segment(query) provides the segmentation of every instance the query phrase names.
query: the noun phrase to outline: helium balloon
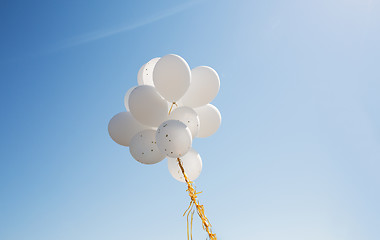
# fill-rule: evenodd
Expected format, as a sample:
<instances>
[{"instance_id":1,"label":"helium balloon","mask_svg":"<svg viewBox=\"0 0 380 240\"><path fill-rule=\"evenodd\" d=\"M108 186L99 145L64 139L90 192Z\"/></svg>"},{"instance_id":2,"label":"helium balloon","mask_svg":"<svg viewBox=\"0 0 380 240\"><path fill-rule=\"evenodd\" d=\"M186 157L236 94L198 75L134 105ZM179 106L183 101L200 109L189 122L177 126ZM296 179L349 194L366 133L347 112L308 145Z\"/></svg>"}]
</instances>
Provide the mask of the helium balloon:
<instances>
[{"instance_id":1,"label":"helium balloon","mask_svg":"<svg viewBox=\"0 0 380 240\"><path fill-rule=\"evenodd\" d=\"M151 59L148 63L147 62L144 66L142 73L142 79L143 85L147 85L154 86L153 79L153 71L157 62L158 62L160 58L159 57Z\"/></svg>"},{"instance_id":2,"label":"helium balloon","mask_svg":"<svg viewBox=\"0 0 380 240\"><path fill-rule=\"evenodd\" d=\"M197 177L198 178L201 172L202 168L202 161L200 156L194 149L190 149L186 155L181 158L182 165L184 169L186 175L190 181L194 181ZM185 182L185 179L181 170L179 166L178 161L176 158L168 158L168 167L169 171L173 177L177 180L181 182Z\"/></svg>"},{"instance_id":3,"label":"helium balloon","mask_svg":"<svg viewBox=\"0 0 380 240\"><path fill-rule=\"evenodd\" d=\"M132 139L130 143L130 152L134 159L141 163L146 164L154 164L159 162L163 160L166 156L166 155L160 152L157 146L155 138L156 132L155 130L148 129L140 132L135 135Z\"/></svg>"},{"instance_id":4,"label":"helium balloon","mask_svg":"<svg viewBox=\"0 0 380 240\"><path fill-rule=\"evenodd\" d=\"M134 119L130 112L121 112L117 114L116 114L110 121L108 125L108 131L111 138L117 143L124 146L129 146L132 138L135 134L149 127L144 126L138 122Z\"/></svg>"},{"instance_id":5,"label":"helium balloon","mask_svg":"<svg viewBox=\"0 0 380 240\"><path fill-rule=\"evenodd\" d=\"M211 104L208 104L198 108L193 109L197 112L200 122L200 126L197 137L204 138L210 136L216 132L221 124L221 115L219 111L216 107Z\"/></svg>"},{"instance_id":6,"label":"helium balloon","mask_svg":"<svg viewBox=\"0 0 380 240\"><path fill-rule=\"evenodd\" d=\"M168 104L158 93L153 86L143 85L141 86L137 86L131 93L129 97L129 107L132 114L139 122L147 126L156 127L160 124L167 119L168 111Z\"/></svg>"},{"instance_id":7,"label":"helium balloon","mask_svg":"<svg viewBox=\"0 0 380 240\"><path fill-rule=\"evenodd\" d=\"M192 143L192 138L190 130L185 124L178 120L167 120L160 125L157 130L156 135L156 139L157 145L160 151L170 157L176 158L184 156L188 152L191 147Z\"/></svg>"},{"instance_id":8,"label":"helium balloon","mask_svg":"<svg viewBox=\"0 0 380 240\"><path fill-rule=\"evenodd\" d=\"M129 89L126 93L124 99L124 105L127 111L130 111L128 101L129 103L129 97L130 93L134 90L135 87L133 87Z\"/></svg>"},{"instance_id":9,"label":"helium balloon","mask_svg":"<svg viewBox=\"0 0 380 240\"><path fill-rule=\"evenodd\" d=\"M184 106L186 107L180 107L171 112L169 119L173 119L178 120L182 122L188 126L191 132L192 136L193 139L197 136L199 128L199 119L198 115L192 108L188 107Z\"/></svg>"},{"instance_id":10,"label":"helium balloon","mask_svg":"<svg viewBox=\"0 0 380 240\"><path fill-rule=\"evenodd\" d=\"M153 73L153 77L154 85L161 96L165 98L168 102L175 102L179 100L183 96L187 90L190 84L191 78L191 72L189 67L187 63L184 59L177 55L170 54L161 58L156 64Z\"/></svg>"},{"instance_id":11,"label":"helium balloon","mask_svg":"<svg viewBox=\"0 0 380 240\"><path fill-rule=\"evenodd\" d=\"M185 94L181 99L181 100L185 106L195 107L199 107L209 103L215 98L219 90L220 86L220 82L219 77L216 71L210 67L206 66L200 66L191 70L191 83L188 90Z\"/></svg>"},{"instance_id":12,"label":"helium balloon","mask_svg":"<svg viewBox=\"0 0 380 240\"><path fill-rule=\"evenodd\" d=\"M139 70L137 75L138 85L144 85L143 80L143 72L145 65L145 63Z\"/></svg>"}]
</instances>

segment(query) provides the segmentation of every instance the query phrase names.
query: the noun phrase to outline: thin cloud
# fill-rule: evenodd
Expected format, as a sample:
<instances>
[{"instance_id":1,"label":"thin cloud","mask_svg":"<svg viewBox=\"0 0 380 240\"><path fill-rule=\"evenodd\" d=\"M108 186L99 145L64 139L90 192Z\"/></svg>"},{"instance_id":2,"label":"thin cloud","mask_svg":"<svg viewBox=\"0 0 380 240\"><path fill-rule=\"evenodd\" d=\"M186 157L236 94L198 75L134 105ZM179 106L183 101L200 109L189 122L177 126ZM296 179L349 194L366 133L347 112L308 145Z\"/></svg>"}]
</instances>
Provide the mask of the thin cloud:
<instances>
[{"instance_id":1,"label":"thin cloud","mask_svg":"<svg viewBox=\"0 0 380 240\"><path fill-rule=\"evenodd\" d=\"M38 57L55 53L58 51L72 47L84 44L118 34L134 30L145 26L177 14L186 10L204 1L205 0L196 0L179 5L154 15L148 18L134 23L121 26L115 28L105 29L84 34L67 39L40 50L34 53L24 53L23 56L14 56L5 60L0 60L0 64L7 62L14 62L27 59L32 59Z\"/></svg>"},{"instance_id":2,"label":"thin cloud","mask_svg":"<svg viewBox=\"0 0 380 240\"><path fill-rule=\"evenodd\" d=\"M56 49L56 50L80 45L108 37L118 34L137 29L139 28L158 21L179 13L184 11L197 4L201 1L191 1L193 2L188 2L152 16L144 20L134 23L115 28L91 32L78 36L68 39L62 42Z\"/></svg>"}]
</instances>

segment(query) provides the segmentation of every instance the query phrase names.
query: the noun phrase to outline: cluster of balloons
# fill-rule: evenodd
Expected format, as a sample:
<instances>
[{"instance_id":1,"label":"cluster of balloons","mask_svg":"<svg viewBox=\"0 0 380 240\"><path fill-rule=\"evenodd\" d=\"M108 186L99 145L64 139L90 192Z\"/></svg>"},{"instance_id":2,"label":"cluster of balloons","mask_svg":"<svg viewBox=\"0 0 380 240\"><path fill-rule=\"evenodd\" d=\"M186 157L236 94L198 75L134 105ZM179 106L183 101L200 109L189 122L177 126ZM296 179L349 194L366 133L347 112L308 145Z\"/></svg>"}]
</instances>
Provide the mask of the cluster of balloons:
<instances>
[{"instance_id":1,"label":"cluster of balloons","mask_svg":"<svg viewBox=\"0 0 380 240\"><path fill-rule=\"evenodd\" d=\"M109 121L108 130L111 137L118 144L129 147L131 155L139 162L145 164L155 164L167 157L169 171L176 180L184 182L185 180L177 162L177 158L181 159L186 174L191 182L199 176L202 169L202 160L198 153L191 148L194 137L204 138L214 134L221 124L221 115L217 108L209 103L216 97L220 87L219 76L215 70L207 66L201 66L191 69L185 60L178 55L170 54L160 58L154 58L141 67L137 76L138 84L127 91L124 100L124 104L127 111L118 113Z\"/></svg>"}]
</instances>

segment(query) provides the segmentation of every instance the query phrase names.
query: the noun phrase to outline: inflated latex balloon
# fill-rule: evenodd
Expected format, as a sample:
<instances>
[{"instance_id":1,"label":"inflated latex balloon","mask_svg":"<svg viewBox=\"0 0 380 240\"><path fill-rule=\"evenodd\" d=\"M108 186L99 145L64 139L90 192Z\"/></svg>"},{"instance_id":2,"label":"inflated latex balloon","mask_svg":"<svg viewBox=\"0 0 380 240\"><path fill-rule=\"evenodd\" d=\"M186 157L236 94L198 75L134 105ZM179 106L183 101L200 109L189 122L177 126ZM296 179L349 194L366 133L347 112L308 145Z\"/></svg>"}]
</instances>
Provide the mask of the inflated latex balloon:
<instances>
[{"instance_id":1,"label":"inflated latex balloon","mask_svg":"<svg viewBox=\"0 0 380 240\"><path fill-rule=\"evenodd\" d=\"M144 130L136 134L132 139L130 143L130 152L134 159L141 163L146 164L154 164L159 162L163 160L166 156L166 155L160 152L157 146L155 138L156 132L157 131L153 130L147 129L149 130Z\"/></svg>"},{"instance_id":2,"label":"inflated latex balloon","mask_svg":"<svg viewBox=\"0 0 380 240\"><path fill-rule=\"evenodd\" d=\"M197 137L204 138L210 136L216 132L221 124L221 115L219 111L216 107L211 104L208 104L198 108L193 109L197 112L200 122L200 126Z\"/></svg>"},{"instance_id":3,"label":"inflated latex balloon","mask_svg":"<svg viewBox=\"0 0 380 240\"><path fill-rule=\"evenodd\" d=\"M143 85L147 85L154 86L153 79L153 71L157 62L158 62L160 58L159 57L151 59L148 63L147 62L144 66L142 73L142 79Z\"/></svg>"},{"instance_id":4,"label":"inflated latex balloon","mask_svg":"<svg viewBox=\"0 0 380 240\"><path fill-rule=\"evenodd\" d=\"M210 67L206 66L200 66L191 70L191 83L188 90L185 94L181 99L181 100L185 106L195 107L199 107L209 103L215 98L219 90L220 86L220 82L219 77L216 71Z\"/></svg>"},{"instance_id":5,"label":"inflated latex balloon","mask_svg":"<svg viewBox=\"0 0 380 240\"><path fill-rule=\"evenodd\" d=\"M146 85L142 85L135 88L131 93L129 97L129 107L132 114L139 122L147 126L156 127L166 120L168 115L168 106L167 102L157 92L154 87Z\"/></svg>"},{"instance_id":6,"label":"inflated latex balloon","mask_svg":"<svg viewBox=\"0 0 380 240\"><path fill-rule=\"evenodd\" d=\"M127 111L130 111L128 101L129 103L129 99L130 93L135 89L135 85L134 87L130 88L126 93L124 97L124 105Z\"/></svg>"},{"instance_id":7,"label":"inflated latex balloon","mask_svg":"<svg viewBox=\"0 0 380 240\"><path fill-rule=\"evenodd\" d=\"M144 85L143 80L143 72L145 65L145 63L139 70L137 76L138 85Z\"/></svg>"},{"instance_id":8,"label":"inflated latex balloon","mask_svg":"<svg viewBox=\"0 0 380 240\"><path fill-rule=\"evenodd\" d=\"M198 115L192 108L184 106L185 107L179 107L172 111L170 115L169 114L169 119L179 120L188 126L191 132L192 136L193 139L197 136L199 129L199 125L200 123Z\"/></svg>"},{"instance_id":9,"label":"inflated latex balloon","mask_svg":"<svg viewBox=\"0 0 380 240\"><path fill-rule=\"evenodd\" d=\"M156 64L154 68L153 75L154 86L155 86L160 95L164 97L167 101L171 102L175 102L181 98L185 93L190 85L191 77L191 72L189 67L187 63L184 59L177 55L170 54L161 58Z\"/></svg>"},{"instance_id":10,"label":"inflated latex balloon","mask_svg":"<svg viewBox=\"0 0 380 240\"><path fill-rule=\"evenodd\" d=\"M190 130L185 124L178 120L167 120L160 125L157 130L156 135L156 139L157 145L160 151L170 157L175 158L182 157L188 152L191 147L192 143L192 138Z\"/></svg>"},{"instance_id":11,"label":"inflated latex balloon","mask_svg":"<svg viewBox=\"0 0 380 240\"><path fill-rule=\"evenodd\" d=\"M108 131L111 138L117 143L124 146L129 146L132 138L135 134L149 127L143 125L136 121L134 117L132 116L130 112L121 112L117 114L110 120L110 121L108 125Z\"/></svg>"},{"instance_id":12,"label":"inflated latex balloon","mask_svg":"<svg viewBox=\"0 0 380 240\"><path fill-rule=\"evenodd\" d=\"M186 174L186 175L190 181L194 181L200 175L202 168L202 161L200 156L194 149L190 149L186 155L181 158L182 164L183 167ZM176 158L168 158L168 167L169 171L173 177L177 180L181 182L185 182L185 180L182 172L179 166L178 161Z\"/></svg>"}]
</instances>

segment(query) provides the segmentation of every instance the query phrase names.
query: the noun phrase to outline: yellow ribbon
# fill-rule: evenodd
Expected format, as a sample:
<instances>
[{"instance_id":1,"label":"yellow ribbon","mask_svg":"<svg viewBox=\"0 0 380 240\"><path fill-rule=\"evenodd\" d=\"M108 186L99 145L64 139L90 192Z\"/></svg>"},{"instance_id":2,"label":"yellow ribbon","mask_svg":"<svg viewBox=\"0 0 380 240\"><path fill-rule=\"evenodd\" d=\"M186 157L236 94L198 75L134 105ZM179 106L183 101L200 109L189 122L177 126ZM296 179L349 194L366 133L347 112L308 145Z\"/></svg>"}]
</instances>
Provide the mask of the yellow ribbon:
<instances>
[{"instance_id":1,"label":"yellow ribbon","mask_svg":"<svg viewBox=\"0 0 380 240\"><path fill-rule=\"evenodd\" d=\"M198 214L202 221L202 225L204 230L208 233L209 237L210 240L217 240L216 234L212 233L211 227L212 227L204 212L204 206L200 204L198 199L197 201L197 195L201 193L202 192L196 192L194 183L188 179L188 178L185 172L180 158L177 158L178 164L184 177L188 187L187 191L189 195L191 200L189 206L183 215L183 216L187 213L187 234L188 240L193 238L192 237L192 224L194 211L192 211L193 206L195 206ZM189 226L188 217L192 210L191 221L191 228L190 237L192 238L189 238Z\"/></svg>"},{"instance_id":2,"label":"yellow ribbon","mask_svg":"<svg viewBox=\"0 0 380 240\"><path fill-rule=\"evenodd\" d=\"M178 107L177 103L175 102L173 102L170 108L168 115L170 115L171 112L174 105L176 105Z\"/></svg>"}]
</instances>

